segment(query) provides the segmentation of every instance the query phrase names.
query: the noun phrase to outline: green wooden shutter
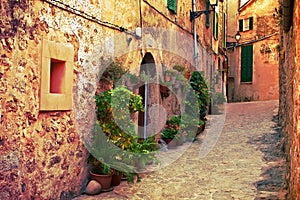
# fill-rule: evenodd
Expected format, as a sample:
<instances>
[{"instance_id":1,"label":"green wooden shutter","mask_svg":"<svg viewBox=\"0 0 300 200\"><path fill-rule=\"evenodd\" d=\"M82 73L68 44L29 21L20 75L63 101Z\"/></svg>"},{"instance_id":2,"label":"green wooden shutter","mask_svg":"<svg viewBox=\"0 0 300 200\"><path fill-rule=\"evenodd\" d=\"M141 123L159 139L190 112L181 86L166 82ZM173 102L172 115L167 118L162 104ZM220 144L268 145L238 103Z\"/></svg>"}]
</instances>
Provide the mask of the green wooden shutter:
<instances>
[{"instance_id":1,"label":"green wooden shutter","mask_svg":"<svg viewBox=\"0 0 300 200\"><path fill-rule=\"evenodd\" d=\"M247 46L242 46L241 53L241 82L252 82L253 66L253 45L249 45Z\"/></svg>"},{"instance_id":2,"label":"green wooden shutter","mask_svg":"<svg viewBox=\"0 0 300 200\"><path fill-rule=\"evenodd\" d=\"M210 26L210 11L209 13L210 7L210 1L208 0L206 0L206 10L208 13L206 15L206 28L209 28Z\"/></svg>"},{"instance_id":3,"label":"green wooden shutter","mask_svg":"<svg viewBox=\"0 0 300 200\"><path fill-rule=\"evenodd\" d=\"M226 17L227 19L225 12L223 15L223 19L222 34L222 47L224 47L225 49L226 45Z\"/></svg>"},{"instance_id":4,"label":"green wooden shutter","mask_svg":"<svg viewBox=\"0 0 300 200\"><path fill-rule=\"evenodd\" d=\"M213 34L215 39L218 40L218 27L219 29L218 24L218 13L214 12L213 23Z\"/></svg>"},{"instance_id":5,"label":"green wooden shutter","mask_svg":"<svg viewBox=\"0 0 300 200\"><path fill-rule=\"evenodd\" d=\"M249 30L253 30L253 17L250 17L249 20Z\"/></svg>"},{"instance_id":6,"label":"green wooden shutter","mask_svg":"<svg viewBox=\"0 0 300 200\"><path fill-rule=\"evenodd\" d=\"M243 19L240 19L239 22L239 31L242 32L243 30Z\"/></svg>"},{"instance_id":7,"label":"green wooden shutter","mask_svg":"<svg viewBox=\"0 0 300 200\"><path fill-rule=\"evenodd\" d=\"M174 13L176 13L177 9L177 4L176 0L167 0L167 3L168 9Z\"/></svg>"}]
</instances>

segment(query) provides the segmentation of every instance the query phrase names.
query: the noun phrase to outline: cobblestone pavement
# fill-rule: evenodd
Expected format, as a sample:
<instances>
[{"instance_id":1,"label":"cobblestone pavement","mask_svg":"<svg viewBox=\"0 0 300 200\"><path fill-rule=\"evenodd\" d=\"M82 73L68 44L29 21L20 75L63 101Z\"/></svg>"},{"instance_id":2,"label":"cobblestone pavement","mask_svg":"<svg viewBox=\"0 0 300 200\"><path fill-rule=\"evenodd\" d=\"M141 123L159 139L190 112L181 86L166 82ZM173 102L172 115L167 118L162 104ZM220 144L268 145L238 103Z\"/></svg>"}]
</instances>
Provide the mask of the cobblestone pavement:
<instances>
[{"instance_id":1,"label":"cobblestone pavement","mask_svg":"<svg viewBox=\"0 0 300 200\"><path fill-rule=\"evenodd\" d=\"M276 120L278 101L266 101L262 102L237 103L225 105L224 115L209 115L208 120L207 127L204 133L199 136L198 140L193 143L186 143L176 149L172 149L162 153L160 156L166 164L170 159L179 157L175 162L161 169L154 172L143 174L141 181L133 184L128 184L124 181L112 191L94 196L83 195L74 199L79 200L110 199L141 199L145 200L166 199L225 200L252 200L267 199L265 200L285 199L284 181L285 169L285 160L281 151L281 139ZM222 131L219 135L218 131Z\"/></svg>"}]
</instances>

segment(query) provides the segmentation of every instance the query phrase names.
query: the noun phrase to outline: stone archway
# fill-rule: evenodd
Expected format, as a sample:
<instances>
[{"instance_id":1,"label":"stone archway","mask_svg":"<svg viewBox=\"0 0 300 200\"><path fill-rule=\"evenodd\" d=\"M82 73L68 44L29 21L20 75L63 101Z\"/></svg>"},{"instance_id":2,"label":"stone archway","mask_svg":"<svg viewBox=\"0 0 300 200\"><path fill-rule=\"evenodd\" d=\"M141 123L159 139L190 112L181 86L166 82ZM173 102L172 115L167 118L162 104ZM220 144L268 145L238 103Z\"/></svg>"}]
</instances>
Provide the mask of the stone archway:
<instances>
[{"instance_id":1,"label":"stone archway","mask_svg":"<svg viewBox=\"0 0 300 200\"><path fill-rule=\"evenodd\" d=\"M159 105L160 99L159 86L156 82L157 78L157 71L155 62L153 57L151 53L146 53L142 60L140 68L140 76L143 81L142 85L139 89L138 93L143 97L143 102L145 106L145 112L139 112L138 117L138 127L139 125L138 131L139 137L145 139L157 133L156 128L160 126L158 125L159 121L159 109L155 105Z\"/></svg>"}]
</instances>

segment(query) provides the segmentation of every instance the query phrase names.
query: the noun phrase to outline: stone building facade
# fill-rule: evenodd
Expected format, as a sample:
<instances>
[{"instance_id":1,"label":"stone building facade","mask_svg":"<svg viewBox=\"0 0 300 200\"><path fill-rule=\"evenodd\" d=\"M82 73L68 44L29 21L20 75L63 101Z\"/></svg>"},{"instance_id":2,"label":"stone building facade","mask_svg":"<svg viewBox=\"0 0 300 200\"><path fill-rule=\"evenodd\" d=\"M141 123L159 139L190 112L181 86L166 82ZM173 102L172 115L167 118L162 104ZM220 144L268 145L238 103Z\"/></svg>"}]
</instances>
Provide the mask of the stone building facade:
<instances>
[{"instance_id":1,"label":"stone building facade","mask_svg":"<svg viewBox=\"0 0 300 200\"><path fill-rule=\"evenodd\" d=\"M229 101L246 101L269 100L274 100L278 99L279 83L278 65L279 61L278 57L279 31L278 19L274 16L275 10L279 8L279 2L275 1L251 0L242 5L237 1L230 1L229 6L234 5L230 13L229 11L229 27L235 27L228 30L228 40L231 42L228 47L229 65L228 95ZM239 31L241 37L237 44L235 38L235 34Z\"/></svg>"},{"instance_id":2,"label":"stone building facade","mask_svg":"<svg viewBox=\"0 0 300 200\"><path fill-rule=\"evenodd\" d=\"M0 167L1 171L0 180L0 199L67 199L80 194L86 183L87 175L87 167L86 160L88 152L84 142L89 141L93 125L95 121L95 108L94 97L101 71L107 67L110 62L116 60L122 63L124 67L137 74L140 72L142 63L151 65L158 77L162 77L166 70L171 68L175 65L182 65L190 70L194 70L193 40L192 25L190 19L191 1L177 1L175 8L168 8L167 1L159 0L120 1L94 0L89 1L81 0L23 0L17 1L5 0L0 2L0 56ZM197 34L198 64L196 70L204 71L208 82L212 84L217 88L224 88L225 75L217 77L223 77L218 84L214 80L227 59L224 50L220 53L218 44L222 36L222 31L218 31L219 39L212 40L212 26L205 27L205 17L201 17L196 24ZM220 15L224 15L227 1L219 1ZM205 8L205 2L197 2L196 9ZM224 24L220 17L219 27ZM214 16L209 15L211 24ZM161 100L156 96L154 100Z\"/></svg>"},{"instance_id":3,"label":"stone building facade","mask_svg":"<svg viewBox=\"0 0 300 200\"><path fill-rule=\"evenodd\" d=\"M288 199L300 199L300 170L299 148L300 142L299 135L300 131L299 108L299 88L300 82L299 78L300 48L300 39L299 34L300 22L299 13L300 1L280 0L281 8L279 11L279 18L281 22L280 47L280 83L279 114L280 122L283 127L283 133L285 134L286 142L286 148L288 168L287 181L288 182L289 194Z\"/></svg>"}]
</instances>

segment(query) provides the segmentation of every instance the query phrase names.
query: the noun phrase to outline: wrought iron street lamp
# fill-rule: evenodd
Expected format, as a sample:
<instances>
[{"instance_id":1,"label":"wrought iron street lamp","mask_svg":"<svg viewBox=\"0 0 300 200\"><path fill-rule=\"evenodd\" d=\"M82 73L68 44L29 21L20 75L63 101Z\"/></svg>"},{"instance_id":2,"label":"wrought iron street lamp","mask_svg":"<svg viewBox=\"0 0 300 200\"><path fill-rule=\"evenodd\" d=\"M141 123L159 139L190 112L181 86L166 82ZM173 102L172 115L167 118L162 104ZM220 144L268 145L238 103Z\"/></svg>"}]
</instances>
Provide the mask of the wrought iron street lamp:
<instances>
[{"instance_id":1,"label":"wrought iron street lamp","mask_svg":"<svg viewBox=\"0 0 300 200\"><path fill-rule=\"evenodd\" d=\"M238 43L241 37L241 35L239 31L238 31L235 36L236 42Z\"/></svg>"},{"instance_id":2,"label":"wrought iron street lamp","mask_svg":"<svg viewBox=\"0 0 300 200\"><path fill-rule=\"evenodd\" d=\"M210 5L214 7L218 5L218 0L210 0Z\"/></svg>"},{"instance_id":3,"label":"wrought iron street lamp","mask_svg":"<svg viewBox=\"0 0 300 200\"><path fill-rule=\"evenodd\" d=\"M214 7L213 8L212 10L207 9L209 10L197 11L190 11L190 21L193 21L194 20L203 14L207 15L211 12L214 11L215 6L219 5L218 4L218 0L210 0L209 3L210 1L210 6Z\"/></svg>"}]
</instances>

